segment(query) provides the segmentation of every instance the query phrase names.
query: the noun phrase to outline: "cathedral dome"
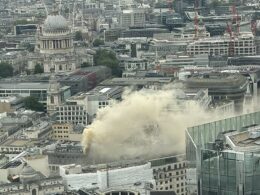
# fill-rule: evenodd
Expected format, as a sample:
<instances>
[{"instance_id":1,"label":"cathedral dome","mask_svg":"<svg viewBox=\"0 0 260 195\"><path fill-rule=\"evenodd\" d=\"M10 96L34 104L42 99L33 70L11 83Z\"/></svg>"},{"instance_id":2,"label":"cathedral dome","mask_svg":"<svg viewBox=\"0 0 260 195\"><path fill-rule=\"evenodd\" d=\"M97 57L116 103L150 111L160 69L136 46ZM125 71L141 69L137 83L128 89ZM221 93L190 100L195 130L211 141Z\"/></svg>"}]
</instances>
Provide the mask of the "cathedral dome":
<instances>
[{"instance_id":1,"label":"cathedral dome","mask_svg":"<svg viewBox=\"0 0 260 195\"><path fill-rule=\"evenodd\" d=\"M31 166L29 166L26 164L23 169L20 175L20 178L23 183L24 183L31 181L35 181L33 180L37 179L38 175L35 170L33 170Z\"/></svg>"},{"instance_id":2,"label":"cathedral dome","mask_svg":"<svg viewBox=\"0 0 260 195\"><path fill-rule=\"evenodd\" d=\"M30 167L32 166L28 166L28 165L24 167L22 171L21 176L34 176L35 175L35 171Z\"/></svg>"},{"instance_id":3,"label":"cathedral dome","mask_svg":"<svg viewBox=\"0 0 260 195\"><path fill-rule=\"evenodd\" d=\"M57 31L68 30L69 28L68 24L66 20L63 16L56 14L58 15L48 15L45 21L43 26L45 31Z\"/></svg>"}]
</instances>

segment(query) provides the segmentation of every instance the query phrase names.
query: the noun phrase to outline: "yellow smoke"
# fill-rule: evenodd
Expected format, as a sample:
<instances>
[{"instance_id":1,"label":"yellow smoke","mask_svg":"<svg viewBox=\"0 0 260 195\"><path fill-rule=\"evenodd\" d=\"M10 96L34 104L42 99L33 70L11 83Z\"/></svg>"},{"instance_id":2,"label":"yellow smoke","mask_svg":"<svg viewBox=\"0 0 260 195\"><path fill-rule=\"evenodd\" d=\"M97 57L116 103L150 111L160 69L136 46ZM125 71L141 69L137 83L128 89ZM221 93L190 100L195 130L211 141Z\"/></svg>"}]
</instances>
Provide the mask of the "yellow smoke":
<instances>
[{"instance_id":1,"label":"yellow smoke","mask_svg":"<svg viewBox=\"0 0 260 195\"><path fill-rule=\"evenodd\" d=\"M169 154L180 153L184 152L185 140L185 129L190 126L216 119L214 114L207 112L194 102L189 103L189 106L180 105L178 100L175 98L177 92L172 89L167 89L165 90L144 90L125 93L121 102L115 104L111 107L103 109L98 112L97 116L93 123L84 131L82 143L85 151L91 158L115 160L125 158L148 157L154 157Z\"/></svg>"}]
</instances>

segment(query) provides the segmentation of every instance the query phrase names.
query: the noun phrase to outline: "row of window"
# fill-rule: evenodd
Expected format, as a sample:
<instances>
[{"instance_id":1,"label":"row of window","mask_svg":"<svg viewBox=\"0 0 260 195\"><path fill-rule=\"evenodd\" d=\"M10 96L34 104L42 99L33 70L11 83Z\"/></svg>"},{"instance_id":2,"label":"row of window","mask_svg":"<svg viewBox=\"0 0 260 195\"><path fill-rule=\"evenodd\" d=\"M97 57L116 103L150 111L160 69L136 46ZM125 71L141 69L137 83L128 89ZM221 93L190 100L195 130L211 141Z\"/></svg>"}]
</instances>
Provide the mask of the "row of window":
<instances>
[{"instance_id":1,"label":"row of window","mask_svg":"<svg viewBox=\"0 0 260 195\"><path fill-rule=\"evenodd\" d=\"M57 117L57 120L66 120L64 121L69 120L78 120L82 121L83 120L87 120L87 117Z\"/></svg>"},{"instance_id":2,"label":"row of window","mask_svg":"<svg viewBox=\"0 0 260 195\"><path fill-rule=\"evenodd\" d=\"M62 106L58 107L57 106L57 110L64 111L68 111L66 110L71 111L76 111L83 110L83 107L76 106L72 107L68 106L61 107Z\"/></svg>"},{"instance_id":3,"label":"row of window","mask_svg":"<svg viewBox=\"0 0 260 195\"><path fill-rule=\"evenodd\" d=\"M69 138L69 136L63 136L57 135L59 136L54 136L54 138Z\"/></svg>"},{"instance_id":4,"label":"row of window","mask_svg":"<svg viewBox=\"0 0 260 195\"><path fill-rule=\"evenodd\" d=\"M77 112L59 112L60 115L83 115L87 112L84 111L80 112L81 111Z\"/></svg>"},{"instance_id":5,"label":"row of window","mask_svg":"<svg viewBox=\"0 0 260 195\"><path fill-rule=\"evenodd\" d=\"M68 133L68 131L54 131L54 133Z\"/></svg>"},{"instance_id":6,"label":"row of window","mask_svg":"<svg viewBox=\"0 0 260 195\"><path fill-rule=\"evenodd\" d=\"M69 129L69 127L67 126L53 126L53 129Z\"/></svg>"}]
</instances>

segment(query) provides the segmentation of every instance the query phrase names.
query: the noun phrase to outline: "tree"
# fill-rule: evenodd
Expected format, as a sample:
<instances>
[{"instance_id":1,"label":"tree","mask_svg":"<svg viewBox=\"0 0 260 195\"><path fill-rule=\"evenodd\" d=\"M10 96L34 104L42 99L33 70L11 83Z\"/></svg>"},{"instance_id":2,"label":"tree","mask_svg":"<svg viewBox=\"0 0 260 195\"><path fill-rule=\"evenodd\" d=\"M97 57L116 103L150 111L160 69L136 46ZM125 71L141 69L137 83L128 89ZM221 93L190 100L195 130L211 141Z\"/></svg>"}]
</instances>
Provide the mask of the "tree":
<instances>
[{"instance_id":1,"label":"tree","mask_svg":"<svg viewBox=\"0 0 260 195\"><path fill-rule=\"evenodd\" d=\"M26 97L23 102L24 102L24 106L27 110L28 109L35 111L39 111L43 112L44 110L44 105L38 101L38 99L32 96L28 96L30 97Z\"/></svg>"},{"instance_id":2,"label":"tree","mask_svg":"<svg viewBox=\"0 0 260 195\"><path fill-rule=\"evenodd\" d=\"M29 43L26 45L26 49L30 52L34 52L35 47L33 47L35 46Z\"/></svg>"},{"instance_id":3,"label":"tree","mask_svg":"<svg viewBox=\"0 0 260 195\"><path fill-rule=\"evenodd\" d=\"M13 70L14 72L12 65L6 62L1 62L0 65L0 77L6 78L7 77L13 76Z\"/></svg>"},{"instance_id":4,"label":"tree","mask_svg":"<svg viewBox=\"0 0 260 195\"><path fill-rule=\"evenodd\" d=\"M112 75L121 77L122 75L122 71L119 66L119 62L116 57L115 53L112 53L114 52L103 49L99 49L94 56L94 64L97 65L103 65L108 67L111 68L112 72Z\"/></svg>"},{"instance_id":5,"label":"tree","mask_svg":"<svg viewBox=\"0 0 260 195\"><path fill-rule=\"evenodd\" d=\"M17 20L13 23L16 25L22 25L29 24L33 24L33 22L31 21L25 20L27 19L19 19L21 20Z\"/></svg>"},{"instance_id":6,"label":"tree","mask_svg":"<svg viewBox=\"0 0 260 195\"><path fill-rule=\"evenodd\" d=\"M100 39L95 39L93 42L93 46L96 47L101 46L99 45L104 45L104 41Z\"/></svg>"},{"instance_id":7,"label":"tree","mask_svg":"<svg viewBox=\"0 0 260 195\"><path fill-rule=\"evenodd\" d=\"M37 63L35 66L34 73L35 74L43 73L44 71L44 69L42 65Z\"/></svg>"},{"instance_id":8,"label":"tree","mask_svg":"<svg viewBox=\"0 0 260 195\"><path fill-rule=\"evenodd\" d=\"M81 68L90 67L92 65L87 62L84 62L81 64Z\"/></svg>"},{"instance_id":9,"label":"tree","mask_svg":"<svg viewBox=\"0 0 260 195\"><path fill-rule=\"evenodd\" d=\"M75 40L78 41L82 41L83 40L82 33L81 31L76 31L75 36Z\"/></svg>"}]
</instances>

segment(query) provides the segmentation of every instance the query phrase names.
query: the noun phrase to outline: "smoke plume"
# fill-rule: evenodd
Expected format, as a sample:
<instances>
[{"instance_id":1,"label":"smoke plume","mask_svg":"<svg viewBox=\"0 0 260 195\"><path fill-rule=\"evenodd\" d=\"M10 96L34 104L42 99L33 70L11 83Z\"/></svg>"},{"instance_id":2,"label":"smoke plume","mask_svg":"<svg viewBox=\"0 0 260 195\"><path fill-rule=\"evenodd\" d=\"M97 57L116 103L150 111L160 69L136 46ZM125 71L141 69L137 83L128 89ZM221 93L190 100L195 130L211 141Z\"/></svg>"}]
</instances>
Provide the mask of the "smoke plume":
<instances>
[{"instance_id":1,"label":"smoke plume","mask_svg":"<svg viewBox=\"0 0 260 195\"><path fill-rule=\"evenodd\" d=\"M90 159L102 159L113 160L133 158L147 158L156 157L168 154L180 153L184 152L185 144L185 128L211 120L216 119L214 114L207 112L194 102L190 102L186 105L181 104L176 97L179 94L174 90L170 89L162 90L145 90L124 93L122 101L99 111L96 118L92 124L84 131L82 143L85 151Z\"/></svg>"}]
</instances>

